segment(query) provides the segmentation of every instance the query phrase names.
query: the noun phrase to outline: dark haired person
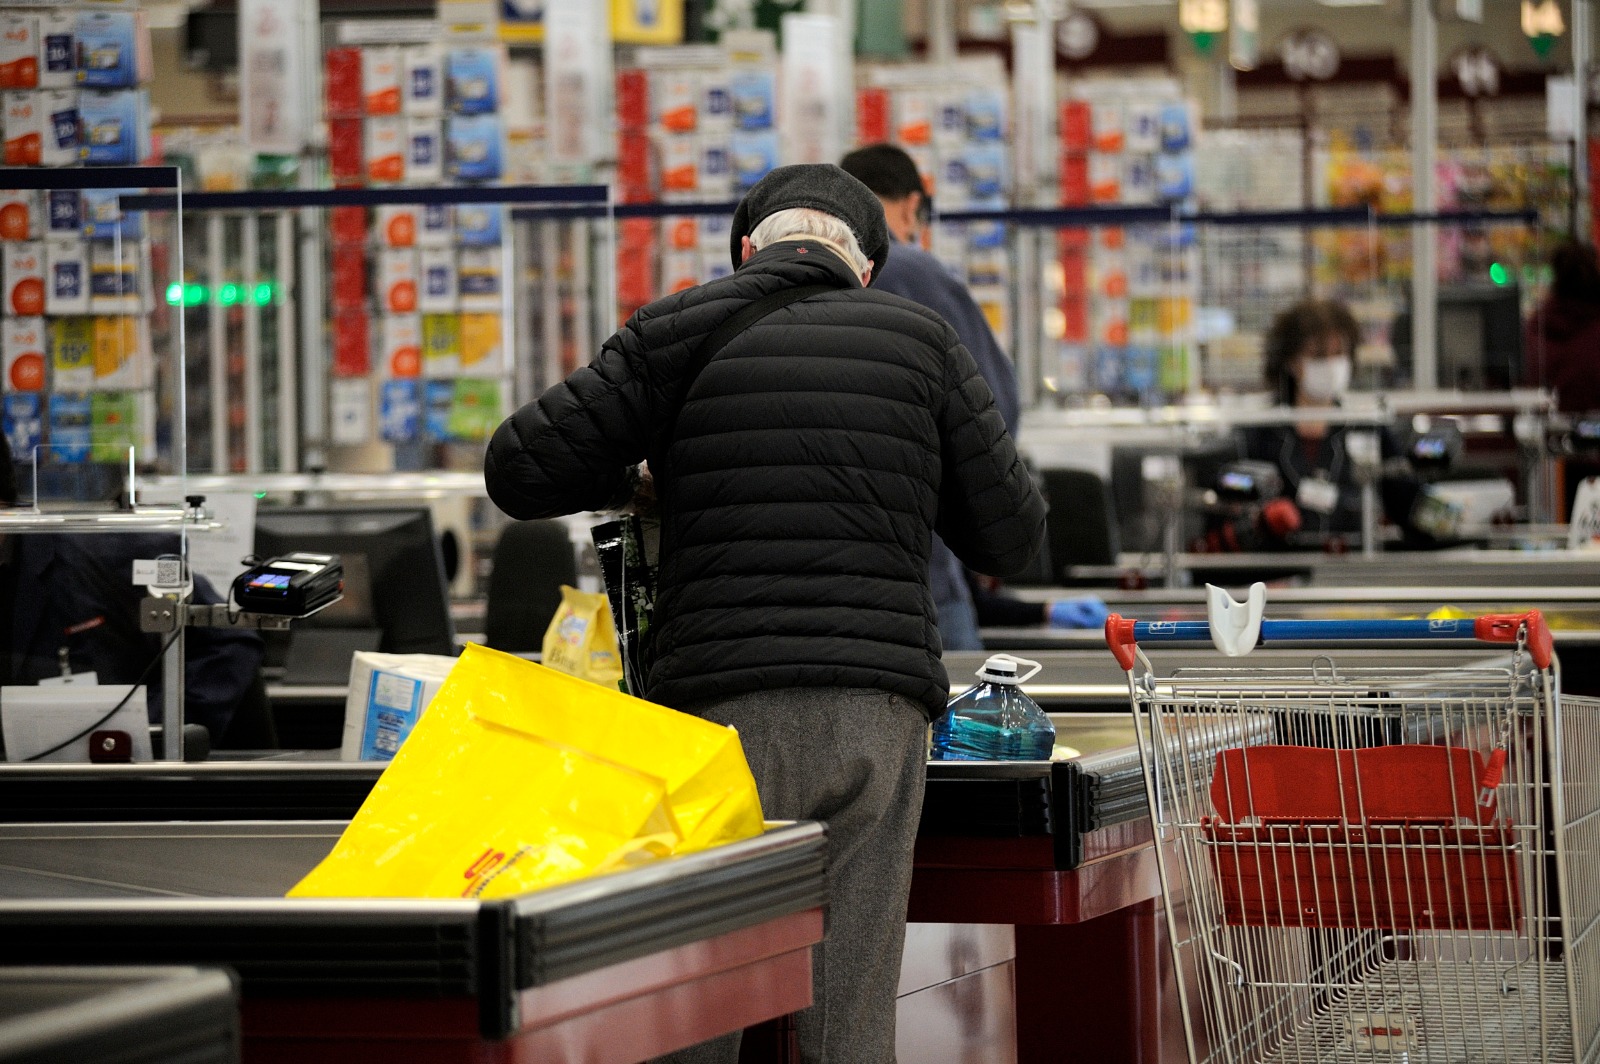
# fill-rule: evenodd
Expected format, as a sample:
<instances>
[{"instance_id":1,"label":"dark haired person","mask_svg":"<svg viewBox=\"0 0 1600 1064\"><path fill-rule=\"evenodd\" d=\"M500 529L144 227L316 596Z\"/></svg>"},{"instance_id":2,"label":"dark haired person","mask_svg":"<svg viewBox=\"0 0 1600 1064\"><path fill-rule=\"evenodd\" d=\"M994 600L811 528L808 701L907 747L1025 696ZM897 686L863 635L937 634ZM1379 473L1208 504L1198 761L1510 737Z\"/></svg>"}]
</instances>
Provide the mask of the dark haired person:
<instances>
[{"instance_id":1,"label":"dark haired person","mask_svg":"<svg viewBox=\"0 0 1600 1064\"><path fill-rule=\"evenodd\" d=\"M1600 269L1594 246L1570 241L1555 249L1551 259L1553 278L1549 293L1525 325L1525 381L1528 385L1554 389L1560 410L1571 413L1583 413L1600 410Z\"/></svg>"},{"instance_id":2,"label":"dark haired person","mask_svg":"<svg viewBox=\"0 0 1600 1064\"><path fill-rule=\"evenodd\" d=\"M132 583L132 562L177 551L177 536L139 533L0 533L0 625L6 652L0 656L0 685L27 685L61 675L62 650L73 673L94 672L101 685L134 685L144 675L151 720L158 719L162 685L161 666L156 660L167 637L139 631L138 610L145 591ZM192 627L185 632L185 720L206 726L214 745L240 745L227 741L229 727L245 698L263 698L258 683L264 643L253 631ZM15 505L18 495L10 445L0 433L0 508ZM194 601L216 603L224 600L203 576L194 576ZM247 745L272 745L268 740Z\"/></svg>"},{"instance_id":3,"label":"dark haired person","mask_svg":"<svg viewBox=\"0 0 1600 1064\"><path fill-rule=\"evenodd\" d=\"M1274 464L1284 480L1285 503L1268 508L1255 530L1257 541L1244 546L1279 546L1294 532L1325 536L1358 532L1361 527L1361 505L1355 460L1349 452L1351 430L1324 421L1298 420L1279 425L1253 426L1238 433L1242 457ZM1279 406L1298 409L1338 407L1349 388L1361 330L1346 305L1330 300L1303 300L1279 314L1270 327L1264 345L1264 383ZM1406 477L1386 476L1380 486L1384 512L1403 524L1415 496L1415 485ZM1390 432L1380 432L1380 458L1387 459L1399 453Z\"/></svg>"}]
</instances>

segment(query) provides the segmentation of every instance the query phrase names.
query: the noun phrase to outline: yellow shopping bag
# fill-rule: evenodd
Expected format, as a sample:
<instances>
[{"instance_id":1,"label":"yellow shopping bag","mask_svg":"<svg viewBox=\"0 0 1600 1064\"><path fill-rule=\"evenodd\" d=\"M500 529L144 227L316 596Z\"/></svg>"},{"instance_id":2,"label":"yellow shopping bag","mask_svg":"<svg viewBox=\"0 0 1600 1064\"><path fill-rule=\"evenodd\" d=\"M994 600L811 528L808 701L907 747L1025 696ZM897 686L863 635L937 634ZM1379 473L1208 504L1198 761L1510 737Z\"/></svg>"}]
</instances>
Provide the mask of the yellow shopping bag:
<instances>
[{"instance_id":1,"label":"yellow shopping bag","mask_svg":"<svg viewBox=\"0 0 1600 1064\"><path fill-rule=\"evenodd\" d=\"M329 856L289 892L298 897L496 897L515 894L665 855L688 852L757 835L764 826L756 789L735 730L652 704L500 652L470 645Z\"/></svg>"},{"instance_id":2,"label":"yellow shopping bag","mask_svg":"<svg viewBox=\"0 0 1600 1064\"><path fill-rule=\"evenodd\" d=\"M547 628L541 648L542 660L548 667L617 689L623 674L622 660L609 604L605 595L585 592L563 584L561 604Z\"/></svg>"}]
</instances>

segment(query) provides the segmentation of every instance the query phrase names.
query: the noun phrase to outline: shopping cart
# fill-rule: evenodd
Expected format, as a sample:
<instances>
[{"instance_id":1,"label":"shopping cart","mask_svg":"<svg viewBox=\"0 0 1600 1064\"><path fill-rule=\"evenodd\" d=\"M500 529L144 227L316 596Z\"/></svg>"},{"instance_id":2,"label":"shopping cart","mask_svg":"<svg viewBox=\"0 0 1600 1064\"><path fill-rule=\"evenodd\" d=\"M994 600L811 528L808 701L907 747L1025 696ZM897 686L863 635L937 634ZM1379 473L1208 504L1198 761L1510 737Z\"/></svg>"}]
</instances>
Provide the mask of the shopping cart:
<instances>
[{"instance_id":1,"label":"shopping cart","mask_svg":"<svg viewBox=\"0 0 1600 1064\"><path fill-rule=\"evenodd\" d=\"M1191 1064L1294 1062L1566 1062L1588 1064L1600 1058L1600 725L1600 701L1560 697L1550 632L1538 612L1454 621L1260 621L1259 591L1253 623L1213 612L1213 622L1142 623L1113 615L1106 625L1107 642L1128 674ZM1409 640L1471 637L1508 646L1509 653L1466 666L1350 669L1313 649L1303 669L1190 669L1159 680L1139 644L1205 639L1234 654L1259 641ZM1265 745L1214 744L1210 759L1189 756L1218 727L1243 736L1264 720L1274 733Z\"/></svg>"}]
</instances>

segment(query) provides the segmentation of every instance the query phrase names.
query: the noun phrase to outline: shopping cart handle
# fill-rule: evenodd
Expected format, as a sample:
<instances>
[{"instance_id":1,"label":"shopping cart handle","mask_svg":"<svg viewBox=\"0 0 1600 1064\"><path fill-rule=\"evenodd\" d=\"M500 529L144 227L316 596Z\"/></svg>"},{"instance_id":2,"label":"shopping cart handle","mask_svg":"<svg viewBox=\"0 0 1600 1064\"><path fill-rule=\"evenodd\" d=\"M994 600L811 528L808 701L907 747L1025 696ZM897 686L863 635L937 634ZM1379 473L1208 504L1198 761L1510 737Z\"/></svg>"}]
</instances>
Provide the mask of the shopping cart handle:
<instances>
[{"instance_id":1,"label":"shopping cart handle","mask_svg":"<svg viewBox=\"0 0 1600 1064\"><path fill-rule=\"evenodd\" d=\"M1516 643L1521 632L1526 631L1526 645L1535 664L1542 669L1549 668L1553 660L1553 638L1540 610L1533 610L1518 614L1497 614L1465 619L1262 620L1260 628L1260 643L1295 641L1354 640L1471 639L1492 643ZM1207 621L1143 622L1112 613L1105 623L1106 642L1124 671L1133 669L1139 642L1212 642L1212 634Z\"/></svg>"}]
</instances>

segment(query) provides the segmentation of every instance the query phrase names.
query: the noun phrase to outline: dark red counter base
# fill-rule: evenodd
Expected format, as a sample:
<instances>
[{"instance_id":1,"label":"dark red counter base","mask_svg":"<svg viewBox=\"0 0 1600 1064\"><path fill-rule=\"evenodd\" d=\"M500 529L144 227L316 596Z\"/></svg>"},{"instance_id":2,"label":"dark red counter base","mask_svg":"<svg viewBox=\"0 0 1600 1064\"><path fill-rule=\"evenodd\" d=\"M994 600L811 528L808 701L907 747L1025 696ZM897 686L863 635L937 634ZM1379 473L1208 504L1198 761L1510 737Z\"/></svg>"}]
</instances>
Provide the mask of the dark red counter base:
<instances>
[{"instance_id":1,"label":"dark red counter base","mask_svg":"<svg viewBox=\"0 0 1600 1064\"><path fill-rule=\"evenodd\" d=\"M244 1064L631 1064L810 1006L811 1000L811 947L823 937L822 910L814 909L520 992L518 1003L521 1028L510 1038L489 1041L479 1035L477 999L245 999L242 1005Z\"/></svg>"},{"instance_id":2,"label":"dark red counter base","mask_svg":"<svg viewBox=\"0 0 1600 1064\"><path fill-rule=\"evenodd\" d=\"M1086 860L1077 869L1054 869L1051 839L919 838L908 919L913 922L1014 924L1017 1064L1164 1064L1186 1058L1155 855L1147 821L1138 821L1085 835Z\"/></svg>"}]
</instances>

